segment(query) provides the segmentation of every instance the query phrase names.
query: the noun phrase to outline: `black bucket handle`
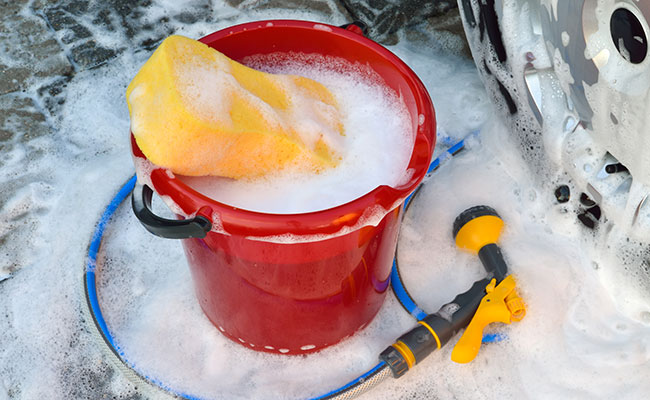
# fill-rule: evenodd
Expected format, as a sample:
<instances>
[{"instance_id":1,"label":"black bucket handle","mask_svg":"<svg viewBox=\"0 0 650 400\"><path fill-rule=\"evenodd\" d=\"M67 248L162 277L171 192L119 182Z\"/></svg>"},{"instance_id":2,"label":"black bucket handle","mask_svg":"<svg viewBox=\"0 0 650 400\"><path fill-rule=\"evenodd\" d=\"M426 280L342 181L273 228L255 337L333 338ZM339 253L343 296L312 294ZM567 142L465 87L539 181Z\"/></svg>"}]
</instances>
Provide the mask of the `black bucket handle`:
<instances>
[{"instance_id":1,"label":"black bucket handle","mask_svg":"<svg viewBox=\"0 0 650 400\"><path fill-rule=\"evenodd\" d=\"M200 215L190 219L178 220L167 219L157 216L151 209L153 190L148 186L140 183L136 183L132 195L132 208L137 218L148 231L157 236L170 239L204 238L212 227L211 222L206 218Z\"/></svg>"}]
</instances>

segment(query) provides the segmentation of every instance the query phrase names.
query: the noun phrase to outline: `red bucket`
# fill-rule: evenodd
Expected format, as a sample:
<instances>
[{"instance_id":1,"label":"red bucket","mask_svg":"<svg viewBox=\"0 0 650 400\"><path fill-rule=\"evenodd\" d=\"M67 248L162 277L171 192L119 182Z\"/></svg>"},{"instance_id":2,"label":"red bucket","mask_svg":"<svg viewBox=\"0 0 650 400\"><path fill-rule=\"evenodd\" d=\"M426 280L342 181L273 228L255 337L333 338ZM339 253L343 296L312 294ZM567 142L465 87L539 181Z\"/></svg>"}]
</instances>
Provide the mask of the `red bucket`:
<instances>
[{"instance_id":1,"label":"red bucket","mask_svg":"<svg viewBox=\"0 0 650 400\"><path fill-rule=\"evenodd\" d=\"M386 86L394 90L404 101L410 114L416 137L408 168L413 171L410 181L398 187L381 186L350 202L327 210L298 214L271 214L248 211L220 203L195 191L164 169L154 168L147 182L152 188L140 185L140 192L134 192L133 205L137 216L150 231L161 236L181 238L192 274L197 296L204 313L221 332L234 341L254 350L292 354L305 354L336 343L368 324L380 309L386 294L399 229L401 204L426 175L435 142L435 118L432 103L424 86L412 70L391 52L354 31L306 21L274 20L248 23L224 29L204 37L201 41L238 61L248 56L282 52L318 53L368 65L384 79ZM188 218L179 217L178 221L163 220L150 211L151 189L161 196L169 196ZM131 136L132 150L138 167L145 157ZM279 241L272 238L288 235L295 240Z\"/></svg>"}]
</instances>

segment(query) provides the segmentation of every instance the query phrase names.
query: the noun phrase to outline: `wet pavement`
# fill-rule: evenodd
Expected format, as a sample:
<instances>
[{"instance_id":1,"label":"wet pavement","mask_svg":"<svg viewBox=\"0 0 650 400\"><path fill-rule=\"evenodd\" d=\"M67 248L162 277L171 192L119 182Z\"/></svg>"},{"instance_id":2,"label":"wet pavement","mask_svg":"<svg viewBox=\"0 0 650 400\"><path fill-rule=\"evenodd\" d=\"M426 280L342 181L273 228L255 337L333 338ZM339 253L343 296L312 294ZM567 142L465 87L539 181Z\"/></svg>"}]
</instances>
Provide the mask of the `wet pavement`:
<instances>
[{"instance_id":1,"label":"wet pavement","mask_svg":"<svg viewBox=\"0 0 650 400\"><path fill-rule=\"evenodd\" d=\"M0 166L4 165L3 159L15 149L16 144L24 144L29 159L39 158L38 146L29 146L31 142L59 128L60 110L67 98L67 84L76 74L110 63L127 48L147 51L155 48L161 40L185 25L214 22L231 17L239 11L292 10L305 10L334 17L342 21L360 21L368 26L368 36L384 44L395 44L398 40L396 30L406 27L406 34L417 35L418 30L408 30L411 26L439 33L445 41L465 42L462 27L454 1L431 2L418 0L403 1L387 0L277 0L259 1L227 0L233 11L229 14L215 12L213 3L208 0L192 0L174 8L147 1L134 3L126 0L93 1L75 0L49 1L40 0L0 2L0 5L0 72L0 154ZM14 230L29 229L34 219L30 211L7 209L7 199L25 183L25 177L9 173L0 179L3 189L0 195L0 247L8 256L0 264L0 280L20 268L15 254L20 253L19 244L10 242Z\"/></svg>"},{"instance_id":2,"label":"wet pavement","mask_svg":"<svg viewBox=\"0 0 650 400\"><path fill-rule=\"evenodd\" d=\"M417 35L424 30L441 36L441 46L463 47L464 36L455 1L337 0L227 0L226 5L205 0L189 0L181 6L165 2L113 0L101 1L64 0L58 1L32 0L0 0L0 169L0 256L0 298L3 285L29 267L30 246L23 241L25 235L38 228L38 221L48 201L48 180L46 176L36 176L27 168L3 167L17 157L22 157L25 166L38 161L56 146L54 133L61 134L62 107L69 100L68 85L75 76L114 62L124 52L151 51L165 38L185 26L199 23L206 25L233 18L241 12L254 11L263 18L265 10L299 10L327 16L337 21L360 21L367 24L370 38L384 44L396 44L399 40L398 30L402 28L406 35ZM56 366L61 379L74 384L67 398L142 398L124 378L115 378L116 372L86 341L75 336L64 340L70 351L88 353L88 368L72 364ZM30 398L22 382L2 381L3 369L0 365L0 390L4 386L10 398ZM10 335L0 334L0 348L4 343L14 343ZM87 335L80 320L79 335ZM0 318L10 319L12 314L3 312ZM71 310L69 318L78 318L75 310ZM115 392L116 381L120 392Z\"/></svg>"}]
</instances>

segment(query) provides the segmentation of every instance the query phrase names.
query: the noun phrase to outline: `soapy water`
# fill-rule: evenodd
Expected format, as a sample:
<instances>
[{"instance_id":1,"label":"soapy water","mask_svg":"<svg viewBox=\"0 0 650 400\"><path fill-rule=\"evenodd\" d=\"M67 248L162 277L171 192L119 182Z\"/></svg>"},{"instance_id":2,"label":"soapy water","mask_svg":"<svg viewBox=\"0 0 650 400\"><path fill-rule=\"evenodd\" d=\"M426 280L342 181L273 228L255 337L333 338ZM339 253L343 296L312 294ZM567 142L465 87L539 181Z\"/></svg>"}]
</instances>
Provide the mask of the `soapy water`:
<instances>
[{"instance_id":1,"label":"soapy water","mask_svg":"<svg viewBox=\"0 0 650 400\"><path fill-rule=\"evenodd\" d=\"M361 399L418 399L423 398L640 399L650 394L650 304L638 298L639 313L632 317L620 310L630 283L622 274L612 274L605 283L600 272L622 260L598 247L568 208L555 203L551 192L541 190L518 155L518 146L489 103L471 61L435 50L437 44L427 35L415 41L402 34L400 44L390 48L419 74L432 96L440 126L440 143L460 138L482 126L481 137L467 141L469 147L434 173L410 208L401 233L399 257L404 283L421 307L430 313L484 275L477 259L454 248L450 227L457 213L469 206L481 203L495 207L507 224L500 244L529 309L524 321L489 329L507 334L508 340L483 346L476 360L465 366L449 361L454 340L399 380L388 380ZM128 114L123 99L124 89L148 54L138 53L124 56L100 68L75 75L55 133L30 144L48 152L27 165L17 152L30 150L28 146L19 147L3 160L12 174L24 174L35 191L18 190L7 205L18 214L22 203L40 210L32 229L17 233L28 252L17 259L22 268L0 282L0 398L143 398L121 373L109 366L81 317L81 275L90 236L105 205L133 170L128 141ZM377 354L416 322L389 296L379 315L368 327L338 345L306 357L275 356L251 351L223 337L202 315L195 300L180 243L154 238L139 225L125 202L108 228L100 257L100 299L110 327L130 357L139 367L173 387L220 398L301 398L321 394L343 384L375 365ZM183 27L184 34L195 37L221 27ZM597 268L592 262L599 255Z\"/></svg>"},{"instance_id":2,"label":"soapy water","mask_svg":"<svg viewBox=\"0 0 650 400\"><path fill-rule=\"evenodd\" d=\"M387 382L362 398L549 398L568 397L581 399L620 397L634 399L647 392L650 323L629 318L619 311L617 301L604 289L588 257L590 245L576 238L581 226L552 196L541 193L523 161L517 155L517 144L503 135L507 130L497 119L487 118L480 139L470 139L466 150L434 173L413 203L402 229L399 256L405 285L424 310L433 311L484 275L477 259L456 249L451 238L451 227L454 217L467 207L477 204L489 204L498 210L507 223L501 245L528 306L528 316L520 323L492 328L490 332L505 333L508 339L500 343L484 345L477 359L469 366L454 365L449 358L454 341L398 381ZM166 349L167 367L155 350L158 343L147 347L155 332L164 338L175 337L202 318L197 306L193 305L193 314L170 326L155 324L150 330L138 311L130 318L137 321L137 330L124 323L122 348L134 351L144 368L164 377L168 383L213 398L301 398L325 392L372 367L379 351L414 324L389 295L387 303L369 327L338 345L318 353L321 363L311 364L313 357L286 360L249 351L217 335L204 319L201 326L207 328L215 350L196 337L188 342L202 344L194 356L186 346L175 355ZM177 364L197 366L188 360L203 357L213 360L225 357L227 366L240 374L215 388L210 386L228 373L211 365L213 375L198 367L181 375L176 369ZM171 294L188 306L192 303L191 287L186 278L185 298L178 293ZM143 307L150 314L158 310L153 301ZM343 372L339 370L340 358L346 358L349 367ZM116 253L123 247L123 239L115 238ZM150 290L159 296L169 296L166 290ZM130 276L115 272L110 276ZM419 59L405 57L407 62ZM120 282L115 287L124 288Z\"/></svg>"},{"instance_id":3,"label":"soapy water","mask_svg":"<svg viewBox=\"0 0 650 400\"><path fill-rule=\"evenodd\" d=\"M250 176L282 167L288 161L286 157L278 156L284 150L273 147L283 142L278 136L294 135L294 139L303 149L288 164L314 167L325 161L308 153L318 152L319 145L325 159L339 159L342 136L339 111L334 100L326 89L315 82L285 75L265 76L243 67L217 51L211 50L200 42L176 34L164 40L129 86L127 94L129 98L132 132L148 158L179 173L195 176L210 175L233 177ZM147 77L147 68L165 68L165 63L160 60L163 55L171 59L167 78L172 80L175 94L161 103L156 100L156 90L147 80L157 80L155 76ZM215 134L211 137L205 137L206 130L220 129L223 136L243 130L252 130L241 132L257 137L261 130L266 130L268 134L259 136L253 145L241 144L237 137L225 138ZM190 129L185 121L173 117L182 114L184 109L195 123L201 121L200 128ZM176 114L158 115L159 110L168 107L180 107ZM168 152L173 151L185 155L181 160ZM250 82L259 82L263 87L251 87ZM238 116L241 112L250 114L243 120ZM241 111L241 106L255 111ZM242 167L237 157L246 161Z\"/></svg>"},{"instance_id":4,"label":"soapy water","mask_svg":"<svg viewBox=\"0 0 650 400\"><path fill-rule=\"evenodd\" d=\"M634 321L617 310L617 301L601 285L591 263L584 257L585 244L550 229L555 226L568 231L579 229L575 219L551 199L540 196L528 172L508 173L517 164L498 158L495 149L514 150L510 143L497 142L495 132L505 128L498 120L490 120L479 139L469 139L467 148L431 176L409 210L401 234L399 256L404 283L422 308L431 312L485 275L477 257L459 251L452 241L451 228L455 216L469 206L488 203L496 208L507 224L501 244L512 273L516 276L520 293L528 304L528 316L520 323L490 327L489 332L505 334L508 340L484 345L476 360L468 366L449 361L454 340L398 381L390 380L361 398L506 398L620 398L633 399L650 389L648 370L650 321ZM122 350L144 371L176 389L207 398L303 398L326 392L374 366L378 352L416 322L391 297L370 325L352 337L313 356L285 358L251 351L223 337L203 316L194 298L183 255L158 239L144 235L137 241L131 238L140 228L126 217L131 213L128 206L121 208L113 226L106 233L104 269L100 285L100 302ZM154 265L146 261L151 258L168 260ZM138 250L144 244L148 251Z\"/></svg>"},{"instance_id":5,"label":"soapy water","mask_svg":"<svg viewBox=\"0 0 650 400\"><path fill-rule=\"evenodd\" d=\"M343 59L315 54L297 53L293 54L274 53L248 57L242 62L251 68L275 74L291 74L313 79L325 85L335 97L342 116L344 135L336 147L341 155L341 161L336 167L323 170L316 174L312 172L278 171L265 177L249 180L236 180L214 177L180 177L184 182L203 194L220 202L248 210L278 214L299 213L322 210L340 205L366 194L381 185L398 186L411 178L406 172L414 142L415 132L406 106L396 93L384 85L381 77L367 65L353 64Z\"/></svg>"}]
</instances>

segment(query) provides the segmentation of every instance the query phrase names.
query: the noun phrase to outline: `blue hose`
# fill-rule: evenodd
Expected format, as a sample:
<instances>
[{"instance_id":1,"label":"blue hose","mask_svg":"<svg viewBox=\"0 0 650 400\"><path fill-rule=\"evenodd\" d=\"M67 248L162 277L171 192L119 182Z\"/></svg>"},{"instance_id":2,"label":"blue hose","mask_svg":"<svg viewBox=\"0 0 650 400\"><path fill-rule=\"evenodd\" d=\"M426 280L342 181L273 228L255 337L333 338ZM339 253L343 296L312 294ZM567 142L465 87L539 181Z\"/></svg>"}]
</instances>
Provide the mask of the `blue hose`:
<instances>
[{"instance_id":1,"label":"blue hose","mask_svg":"<svg viewBox=\"0 0 650 400\"><path fill-rule=\"evenodd\" d=\"M394 259L390 277L393 291L398 300L406 311L419 321L426 317L428 314L421 309L415 302L406 290L399 275L396 258Z\"/></svg>"},{"instance_id":2,"label":"blue hose","mask_svg":"<svg viewBox=\"0 0 650 400\"><path fill-rule=\"evenodd\" d=\"M85 274L85 286L88 305L96 325L105 342L124 364L137 373L141 378L178 397L190 400L199 400L199 397L176 391L163 383L140 372L129 360L116 343L104 319L98 300L96 282L97 255L101 245L105 229L114 213L120 205L132 192L136 182L136 176L133 176L125 183L106 208L98 223L90 243ZM391 281L394 293L404 308L419 321L427 315L422 309L420 309L410 296L403 285L394 259L391 275ZM334 397L362 383L383 369L388 365L382 361L370 370L352 381L326 394L316 397L310 400L322 400ZM454 155L464 147L464 139L452 146L442 156L437 158L431 163L428 173L434 171L444 159ZM405 200L405 208L412 199L415 192Z\"/></svg>"},{"instance_id":3,"label":"blue hose","mask_svg":"<svg viewBox=\"0 0 650 400\"><path fill-rule=\"evenodd\" d=\"M403 284L399 272L397 260L397 256L395 256L393 262L390 278L393 291L396 297L405 310L411 314L415 318L419 321L426 317L427 313L420 308L410 295ZM465 147L465 138L454 144L441 155L432 161L426 174L430 174L438 168L443 161L455 155ZM417 189L406 198L403 206L406 211L411 201L422 186L421 184Z\"/></svg>"},{"instance_id":4,"label":"blue hose","mask_svg":"<svg viewBox=\"0 0 650 400\"><path fill-rule=\"evenodd\" d=\"M96 282L97 255L101 245L105 229L114 213L120 205L129 195L132 192L136 182L136 176L134 175L125 183L106 208L98 223L90 243L85 274L85 281L86 297L91 314L98 329L102 337L111 350L115 353L122 362L131 369L143 379L176 396L191 400L200 400L200 398L174 390L163 383L140 372L128 359L124 353L115 342L102 314L98 299Z\"/></svg>"},{"instance_id":5,"label":"blue hose","mask_svg":"<svg viewBox=\"0 0 650 400\"><path fill-rule=\"evenodd\" d=\"M105 342L124 364L135 372L139 377L160 388L178 397L190 400L200 400L200 397L176 391L160 381L140 372L128 359L125 354L116 343L104 319L98 299L96 281L97 256L102 242L105 229L117 209L133 190L136 182L136 176L133 176L125 183L106 208L101 217L93 234L89 248L85 274L86 297L91 314L100 333ZM388 366L382 361L369 371L343 386L324 395L311 399L315 400L322 400L334 397L362 383L371 376Z\"/></svg>"},{"instance_id":6,"label":"blue hose","mask_svg":"<svg viewBox=\"0 0 650 400\"><path fill-rule=\"evenodd\" d=\"M428 314L418 306L406 289L402 281L399 271L397 259L397 254L394 258L390 277L391 281L391 286L396 297L404 309L419 321L425 318ZM454 144L450 147L441 155L431 162L430 166L427 172L429 174L436 170L442 162L449 158L454 156L464 149L465 143L465 138ZM488 334L483 335L482 343L498 342L507 338L506 334ZM405 211L414 197L418 192L422 185L419 186L414 192L407 197L404 204ZM474 131L468 135L468 137L477 135L479 131Z\"/></svg>"},{"instance_id":7,"label":"blue hose","mask_svg":"<svg viewBox=\"0 0 650 400\"><path fill-rule=\"evenodd\" d=\"M97 256L102 240L105 228L113 214L124 200L132 191L136 182L136 176L132 176L123 186L117 194L111 201L100 218L92 238L89 249L85 278L87 297L91 311L92 311L96 322L105 339L112 348L116 347L112 337L108 329L100 309L97 295L95 275Z\"/></svg>"}]
</instances>

